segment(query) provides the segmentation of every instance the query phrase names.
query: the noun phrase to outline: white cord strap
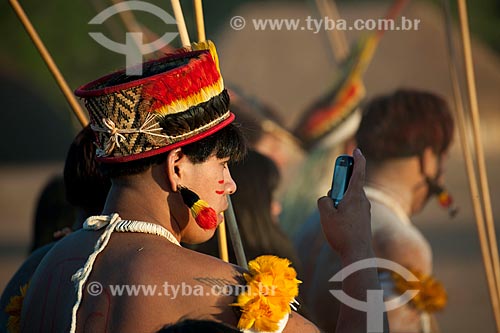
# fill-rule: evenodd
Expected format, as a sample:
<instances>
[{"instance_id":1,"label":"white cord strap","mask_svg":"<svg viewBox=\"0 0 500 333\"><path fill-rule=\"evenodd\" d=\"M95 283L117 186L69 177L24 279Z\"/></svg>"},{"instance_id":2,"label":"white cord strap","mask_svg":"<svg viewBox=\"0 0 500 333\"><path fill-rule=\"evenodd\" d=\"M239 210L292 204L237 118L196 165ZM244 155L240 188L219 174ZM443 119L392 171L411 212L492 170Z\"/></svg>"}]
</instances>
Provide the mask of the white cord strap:
<instances>
[{"instance_id":1,"label":"white cord strap","mask_svg":"<svg viewBox=\"0 0 500 333\"><path fill-rule=\"evenodd\" d=\"M106 227L106 229L102 234L94 246L94 250L87 260L84 266L73 275L71 280L75 283L75 287L77 292L77 299L72 310L72 319L70 332L74 333L76 329L77 312L83 297L83 288L92 270L95 261L97 257L104 249L108 243L113 231L122 232L136 232L157 235L163 237L180 247L179 242L169 230L160 225L148 222L126 220L122 220L116 212L115 214L108 216L93 216L88 218L83 225L83 230L98 230Z\"/></svg>"},{"instance_id":2,"label":"white cord strap","mask_svg":"<svg viewBox=\"0 0 500 333\"><path fill-rule=\"evenodd\" d=\"M76 331L76 326L77 312L82 299L83 287L91 272L94 263L99 253L102 252L108 243L112 233L117 223L120 219L119 215L115 213L111 216L94 216L87 219L84 224L84 228L97 230L107 225L106 229L95 244L94 251L89 257L85 265L74 274L71 279L76 285L75 285L77 293L77 299L73 307L70 332L73 333Z\"/></svg>"}]
</instances>

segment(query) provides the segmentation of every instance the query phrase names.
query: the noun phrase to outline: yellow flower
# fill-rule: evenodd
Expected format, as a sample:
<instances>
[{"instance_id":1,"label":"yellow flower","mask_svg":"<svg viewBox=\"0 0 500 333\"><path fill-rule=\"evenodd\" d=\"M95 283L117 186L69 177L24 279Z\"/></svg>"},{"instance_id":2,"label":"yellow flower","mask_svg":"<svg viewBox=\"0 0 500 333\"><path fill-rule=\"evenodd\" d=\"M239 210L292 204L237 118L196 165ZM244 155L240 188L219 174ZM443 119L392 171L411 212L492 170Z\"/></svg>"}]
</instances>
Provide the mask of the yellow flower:
<instances>
[{"instance_id":1,"label":"yellow flower","mask_svg":"<svg viewBox=\"0 0 500 333\"><path fill-rule=\"evenodd\" d=\"M22 307L25 295L26 295L29 283L28 283L20 287L20 295L18 295L11 297L8 304L5 309L5 311L9 316L7 326L7 330L9 333L20 332L20 320Z\"/></svg>"},{"instance_id":2,"label":"yellow flower","mask_svg":"<svg viewBox=\"0 0 500 333\"><path fill-rule=\"evenodd\" d=\"M301 281L296 278L296 271L291 267L289 267L291 263L288 259L284 259L269 255L265 255L257 258L249 262L249 273L244 273L244 277L247 283L246 291L238 295L237 302L231 305L240 307L242 312L238 325L238 329L253 329L260 332L265 331L273 331L277 330L279 321L291 312L290 305L298 294L298 285Z\"/></svg>"},{"instance_id":3,"label":"yellow flower","mask_svg":"<svg viewBox=\"0 0 500 333\"><path fill-rule=\"evenodd\" d=\"M404 278L397 274L393 273L392 276L395 282L395 288L398 293L403 293L407 290L413 289L414 290L419 290L419 292L411 301L412 305L419 310L430 313L441 310L447 305L447 294L442 284L431 276L427 276L417 271L411 271L420 281L406 281Z\"/></svg>"}]
</instances>

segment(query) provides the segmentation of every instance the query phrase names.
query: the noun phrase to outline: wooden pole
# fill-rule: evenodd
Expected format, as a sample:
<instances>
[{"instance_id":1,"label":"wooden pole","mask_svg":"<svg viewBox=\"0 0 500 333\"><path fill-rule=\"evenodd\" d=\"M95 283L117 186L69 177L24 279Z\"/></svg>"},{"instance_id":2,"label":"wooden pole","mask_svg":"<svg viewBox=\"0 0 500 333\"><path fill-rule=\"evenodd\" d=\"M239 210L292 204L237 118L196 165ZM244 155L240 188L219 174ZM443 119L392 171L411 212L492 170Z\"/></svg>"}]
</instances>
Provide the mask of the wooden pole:
<instances>
[{"instance_id":1,"label":"wooden pole","mask_svg":"<svg viewBox=\"0 0 500 333\"><path fill-rule=\"evenodd\" d=\"M479 195L478 184L474 167L473 158L467 135L468 134L462 93L459 82L457 59L453 41L452 28L451 12L449 7L448 0L442 0L444 12L447 36L448 50L448 61L450 73L450 77L455 104L455 113L461 146L469 182L469 187L471 195L471 200L475 216L482 255L493 313L497 329L500 333L500 307L498 293L498 286L494 278L492 261L489 244L486 234L485 222Z\"/></svg>"},{"instance_id":2,"label":"wooden pole","mask_svg":"<svg viewBox=\"0 0 500 333\"><path fill-rule=\"evenodd\" d=\"M229 206L226 212L226 219L229 232L234 251L236 256L237 264L245 269L248 269L248 266L241 240L241 238L235 216L234 211L230 197L228 195L228 202Z\"/></svg>"},{"instance_id":3,"label":"wooden pole","mask_svg":"<svg viewBox=\"0 0 500 333\"><path fill-rule=\"evenodd\" d=\"M105 25L110 33L114 40L119 40L122 36L122 31L121 33L122 27L114 20L106 20L103 24ZM90 2L92 6L96 13L99 13L106 9L105 4L101 1L103 0L90 0Z\"/></svg>"},{"instance_id":4,"label":"wooden pole","mask_svg":"<svg viewBox=\"0 0 500 333\"><path fill-rule=\"evenodd\" d=\"M119 16L122 23L128 31L140 31L144 34L144 38L143 43L149 43L158 40L159 36L148 28L139 22L137 20L135 16L132 11L127 11L125 12L120 12ZM159 57L166 53L170 53L175 49L168 45L167 45L162 48L157 50L153 50L150 46L148 50L151 53L144 54L145 59L151 59L155 57L155 52ZM97 12L99 12L105 9L99 2L99 0L91 0L92 3ZM114 24L110 29L110 30L115 40L119 38L118 32ZM122 2L116 0L112 0L113 4L117 4ZM134 41L139 49L140 47L137 40L135 38ZM108 20L105 22L115 22L112 20ZM121 1L126 5L126 1Z\"/></svg>"},{"instance_id":5,"label":"wooden pole","mask_svg":"<svg viewBox=\"0 0 500 333\"><path fill-rule=\"evenodd\" d=\"M470 115L472 125L473 141L476 152L479 178L487 231L492 259L492 263L498 298L500 301L500 268L498 250L493 216L486 169L484 153L481 136L479 113L472 54L469 28L466 0L458 0L458 6L462 44L469 101ZM500 332L500 324L498 329Z\"/></svg>"},{"instance_id":6,"label":"wooden pole","mask_svg":"<svg viewBox=\"0 0 500 333\"><path fill-rule=\"evenodd\" d=\"M10 4L14 10L43 59L56 81L63 94L70 105L75 115L83 127L87 126L89 122L82 108L76 99L73 93L52 58L26 14L17 0L9 0Z\"/></svg>"},{"instance_id":7,"label":"wooden pole","mask_svg":"<svg viewBox=\"0 0 500 333\"><path fill-rule=\"evenodd\" d=\"M237 223L230 196L227 196L228 202L228 208L225 213L228 229L238 265L248 270L248 266ZM204 24L202 4L202 0L194 0L194 4L198 36L198 42L202 42L206 41L206 37ZM228 257L227 242L225 223L222 223L218 228L219 236L218 241L219 251L219 255L221 259L227 262L229 261Z\"/></svg>"},{"instance_id":8,"label":"wooden pole","mask_svg":"<svg viewBox=\"0 0 500 333\"><path fill-rule=\"evenodd\" d=\"M179 0L171 0L171 2L178 28L181 40L183 47L189 47L190 45L190 40L186 26L181 6Z\"/></svg>"},{"instance_id":9,"label":"wooden pole","mask_svg":"<svg viewBox=\"0 0 500 333\"><path fill-rule=\"evenodd\" d=\"M119 16L121 20L127 31L132 32L143 32L143 40L140 41L134 38L134 41L138 49L142 52L141 48L143 43L147 43L158 39L158 36L142 24L138 22L132 10L128 10L119 12ZM151 59L155 57L154 53L161 51L159 50L153 50L150 45L147 50L146 49L147 53L143 54L146 59ZM127 1L111 0L114 5L121 4L128 7ZM162 49L166 54L171 50L167 47L164 48L166 49Z\"/></svg>"},{"instance_id":10,"label":"wooden pole","mask_svg":"<svg viewBox=\"0 0 500 333\"><path fill-rule=\"evenodd\" d=\"M126 11L121 11L118 13L122 21L126 28L129 32L137 32L142 30L131 10L124 10ZM129 7L126 1L111 0L114 5L122 4L126 8L128 9Z\"/></svg>"},{"instance_id":11,"label":"wooden pole","mask_svg":"<svg viewBox=\"0 0 500 333\"><path fill-rule=\"evenodd\" d=\"M226 232L225 221L223 221L218 227L218 243L219 255L220 259L226 262L229 262L228 250L227 243L227 236Z\"/></svg>"},{"instance_id":12,"label":"wooden pole","mask_svg":"<svg viewBox=\"0 0 500 333\"><path fill-rule=\"evenodd\" d=\"M194 0L194 5L196 21L198 37L198 42L202 42L206 41L206 36L205 32L204 19L203 11L202 0Z\"/></svg>"},{"instance_id":13,"label":"wooden pole","mask_svg":"<svg viewBox=\"0 0 500 333\"><path fill-rule=\"evenodd\" d=\"M346 59L349 54L350 50L349 46L347 42L345 34L342 30L333 29L327 33L328 40L336 62L339 63ZM321 18L325 19L326 18L337 20L341 17L340 16L334 0L315 0L316 6L320 14Z\"/></svg>"}]
</instances>

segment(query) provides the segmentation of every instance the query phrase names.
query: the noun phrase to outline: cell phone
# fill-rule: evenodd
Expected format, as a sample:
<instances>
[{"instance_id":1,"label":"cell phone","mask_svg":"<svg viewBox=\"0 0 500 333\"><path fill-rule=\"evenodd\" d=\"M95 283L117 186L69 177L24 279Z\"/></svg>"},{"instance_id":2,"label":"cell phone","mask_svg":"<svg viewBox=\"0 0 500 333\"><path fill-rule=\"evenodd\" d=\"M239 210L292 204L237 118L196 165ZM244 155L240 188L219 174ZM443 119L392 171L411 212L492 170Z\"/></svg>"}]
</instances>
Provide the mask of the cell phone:
<instances>
[{"instance_id":1,"label":"cell phone","mask_svg":"<svg viewBox=\"0 0 500 333\"><path fill-rule=\"evenodd\" d=\"M343 198L346 191L348 187L349 181L351 177L353 169L354 161L353 157L348 155L341 155L336 158L335 164L330 195L334 202L334 206L336 209Z\"/></svg>"}]
</instances>

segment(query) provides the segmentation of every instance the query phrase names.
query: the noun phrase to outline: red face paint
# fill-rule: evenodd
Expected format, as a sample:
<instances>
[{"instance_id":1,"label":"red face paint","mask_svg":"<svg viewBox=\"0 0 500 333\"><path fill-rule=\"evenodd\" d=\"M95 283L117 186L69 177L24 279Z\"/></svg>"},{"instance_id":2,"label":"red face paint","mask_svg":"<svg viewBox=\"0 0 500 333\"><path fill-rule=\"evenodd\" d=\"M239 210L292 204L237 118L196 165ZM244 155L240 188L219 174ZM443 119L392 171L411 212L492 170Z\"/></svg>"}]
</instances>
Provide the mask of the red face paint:
<instances>
[{"instance_id":1,"label":"red face paint","mask_svg":"<svg viewBox=\"0 0 500 333\"><path fill-rule=\"evenodd\" d=\"M216 190L216 192L215 190L216 194L220 195L224 194L225 191L223 189L222 191ZM224 180L219 180L218 183L220 184L224 184Z\"/></svg>"}]
</instances>

